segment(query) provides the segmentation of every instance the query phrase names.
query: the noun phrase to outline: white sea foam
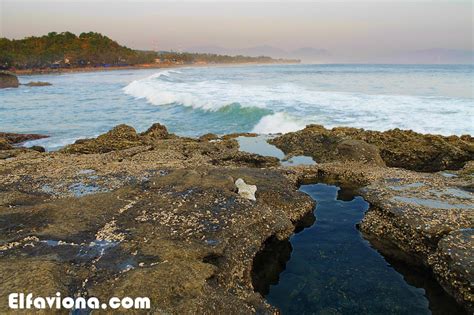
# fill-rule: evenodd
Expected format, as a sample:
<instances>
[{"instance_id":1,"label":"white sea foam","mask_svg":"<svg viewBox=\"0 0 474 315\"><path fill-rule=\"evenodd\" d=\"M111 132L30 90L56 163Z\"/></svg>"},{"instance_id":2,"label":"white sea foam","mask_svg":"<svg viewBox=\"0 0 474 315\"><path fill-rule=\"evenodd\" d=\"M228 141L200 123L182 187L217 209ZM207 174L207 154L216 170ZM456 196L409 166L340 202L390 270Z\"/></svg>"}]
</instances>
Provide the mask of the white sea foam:
<instances>
[{"instance_id":1,"label":"white sea foam","mask_svg":"<svg viewBox=\"0 0 474 315\"><path fill-rule=\"evenodd\" d=\"M193 80L187 81L176 78L176 80L170 80L171 74L181 74L181 72L167 70L155 74L144 79L133 81L123 89L125 93L138 99L144 99L151 104L156 105L164 105L177 104L204 110L215 111L234 103L238 103L243 107L265 107L265 102L260 102L265 95L259 95L258 89L246 90L241 86L237 84L233 84L226 81L219 80L207 81L197 81ZM246 102L244 99L249 92L257 97L255 103ZM164 76L167 80L161 80Z\"/></svg>"},{"instance_id":2,"label":"white sea foam","mask_svg":"<svg viewBox=\"0 0 474 315\"><path fill-rule=\"evenodd\" d=\"M299 84L287 83L280 79L275 79L274 84L263 84L259 81L248 83L244 80L231 77L227 80L210 76L193 73L166 70L141 80L134 81L124 88L125 93L139 99L144 99L152 105L181 105L203 110L216 111L230 104L238 104L243 107L259 107L274 111L273 115L262 118L254 128L254 132L265 133L293 131L301 128L308 123L318 123L328 127L341 126L349 126L377 130L385 130L395 128L410 129L425 133L456 134L473 133L474 104L472 99L434 96L422 96L321 91Z\"/></svg>"},{"instance_id":3,"label":"white sea foam","mask_svg":"<svg viewBox=\"0 0 474 315\"><path fill-rule=\"evenodd\" d=\"M265 134L284 133L291 132L303 129L306 125L302 119L296 119L287 114L282 112L277 113L273 114L262 117L258 123L253 128L252 132L260 134Z\"/></svg>"},{"instance_id":4,"label":"white sea foam","mask_svg":"<svg viewBox=\"0 0 474 315\"><path fill-rule=\"evenodd\" d=\"M180 74L181 72L177 70L166 70L159 72L150 76L149 78L151 79L158 78L163 76L168 77L172 74Z\"/></svg>"},{"instance_id":5,"label":"white sea foam","mask_svg":"<svg viewBox=\"0 0 474 315\"><path fill-rule=\"evenodd\" d=\"M453 66L297 65L273 65L268 66L222 67L206 67L153 70L125 70L121 71L66 74L48 79L54 84L49 89L29 89L25 88L0 90L0 128L6 131L47 134L52 137L30 142L25 145L41 145L52 151L79 138L91 137L104 132L106 128L125 122L140 130L145 130L154 122L158 121L178 135L198 136L208 132L219 134L248 131L263 133L273 133L297 130L312 122L329 127L348 126L376 130L385 130L394 128L411 129L418 132L448 135L474 134L474 99L472 81L474 65ZM145 73L149 76L139 80Z\"/></svg>"}]
</instances>

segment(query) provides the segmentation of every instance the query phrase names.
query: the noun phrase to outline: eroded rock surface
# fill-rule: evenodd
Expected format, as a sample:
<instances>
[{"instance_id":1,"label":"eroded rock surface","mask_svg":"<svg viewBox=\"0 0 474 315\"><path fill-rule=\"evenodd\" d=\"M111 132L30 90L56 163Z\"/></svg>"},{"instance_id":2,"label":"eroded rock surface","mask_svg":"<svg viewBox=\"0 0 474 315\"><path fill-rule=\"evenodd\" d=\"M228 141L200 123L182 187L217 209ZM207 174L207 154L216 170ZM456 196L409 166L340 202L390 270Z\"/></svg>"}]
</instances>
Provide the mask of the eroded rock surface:
<instances>
[{"instance_id":1,"label":"eroded rock surface","mask_svg":"<svg viewBox=\"0 0 474 315\"><path fill-rule=\"evenodd\" d=\"M474 260L465 257L474 257L473 234L474 222L474 193L466 187L472 182L472 178L452 177L447 177L440 174L410 174L410 176L388 176L370 184L361 191L364 198L371 203L371 208L366 214L360 225L361 230L365 233L368 238L376 239L385 243L381 248L398 248L401 252L394 251L387 254L398 258L402 257L412 264L420 264L430 268L441 285L462 304L470 311L474 311L474 289L472 285L474 278ZM464 237L455 237L460 234Z\"/></svg>"},{"instance_id":2,"label":"eroded rock surface","mask_svg":"<svg viewBox=\"0 0 474 315\"><path fill-rule=\"evenodd\" d=\"M313 157L317 163L336 161L343 161L372 162L381 166L380 157L388 167L398 167L411 170L432 172L444 170L453 170L462 168L466 162L474 159L474 141L472 137L467 135L461 137L453 136L446 137L438 135L425 135L410 131L395 129L383 132L344 127L327 129L319 125L309 125L304 129L296 132L288 133L269 141L287 154L295 152ZM351 146L346 142L351 140Z\"/></svg>"},{"instance_id":3,"label":"eroded rock surface","mask_svg":"<svg viewBox=\"0 0 474 315\"><path fill-rule=\"evenodd\" d=\"M364 139L352 139L345 128L322 132L317 126L314 136L302 139L306 146L297 148L314 157L319 163L311 166L281 167L278 159L239 151L237 141L232 137L205 136L198 139L179 137L169 133L164 126L156 124L140 135L132 127L121 125L95 139L80 140L58 152L41 153L33 150L15 149L0 151L0 272L7 292L31 292L41 295L58 290L64 295L94 295L106 300L111 296L143 296L145 292L152 300L153 313L270 313L275 311L253 289L251 271L255 256L266 242L288 238L300 220L313 209L312 199L296 190L299 182L321 180L356 188L372 206L361 223L360 229L373 245L385 255L430 268L441 285L467 309L472 312L474 270L472 238L473 220L473 162L464 162L464 168L455 172L423 173L388 167L383 146ZM438 155L440 161L455 161L455 151L464 159L469 152L470 138L454 138L450 153ZM235 184L238 179L257 188L254 201L241 197ZM293 145L301 135L293 133L277 138ZM415 151L420 166L429 162ZM5 310L7 298L0 296L0 309ZM367 132L354 129L353 133L361 137ZM434 136L439 141L452 141Z\"/></svg>"},{"instance_id":4,"label":"eroded rock surface","mask_svg":"<svg viewBox=\"0 0 474 315\"><path fill-rule=\"evenodd\" d=\"M239 153L235 139L213 142L175 137L159 126L140 135L127 126L119 126L104 136L71 145L60 152L42 153L24 150L14 157L0 161L0 275L4 281L0 299L0 310L7 310L7 292L29 292L43 296L59 291L64 296L95 296L105 300L113 296L149 296L152 302L152 313L271 313L275 311L253 290L251 273L254 256L268 238L286 239L290 236L298 220L313 209L313 200L297 190L296 184L277 168L259 168L260 156ZM238 178L258 186L255 202L239 196L234 183Z\"/></svg>"},{"instance_id":5,"label":"eroded rock surface","mask_svg":"<svg viewBox=\"0 0 474 315\"><path fill-rule=\"evenodd\" d=\"M14 157L28 151L46 152L44 148L39 146L33 146L29 148L25 148L20 146L23 142L45 138L49 137L45 135L35 134L22 134L12 133L0 132L0 160Z\"/></svg>"}]
</instances>

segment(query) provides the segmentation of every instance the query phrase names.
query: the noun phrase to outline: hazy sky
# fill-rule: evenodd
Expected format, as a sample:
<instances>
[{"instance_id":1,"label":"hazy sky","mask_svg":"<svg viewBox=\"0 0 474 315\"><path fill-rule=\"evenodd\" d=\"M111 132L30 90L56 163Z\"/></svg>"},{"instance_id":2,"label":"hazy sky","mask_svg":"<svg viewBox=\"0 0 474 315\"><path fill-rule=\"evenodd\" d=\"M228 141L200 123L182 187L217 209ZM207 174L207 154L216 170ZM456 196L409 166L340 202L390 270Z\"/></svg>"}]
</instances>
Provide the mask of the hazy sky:
<instances>
[{"instance_id":1,"label":"hazy sky","mask_svg":"<svg viewBox=\"0 0 474 315\"><path fill-rule=\"evenodd\" d=\"M0 36L10 38L21 38L32 35L42 35L51 31L59 32L68 30L77 33L85 31L95 31L103 33L123 44L133 48L146 49L174 50L206 46L220 46L231 50L263 45L268 45L287 50L308 47L327 49L334 55L353 60L368 60L376 56L395 54L410 51L436 48L473 50L473 1L440 0L424 1L390 1L386 0L372 1L272 1L166 1L104 0L100 1L84 0L1 0Z\"/></svg>"}]
</instances>

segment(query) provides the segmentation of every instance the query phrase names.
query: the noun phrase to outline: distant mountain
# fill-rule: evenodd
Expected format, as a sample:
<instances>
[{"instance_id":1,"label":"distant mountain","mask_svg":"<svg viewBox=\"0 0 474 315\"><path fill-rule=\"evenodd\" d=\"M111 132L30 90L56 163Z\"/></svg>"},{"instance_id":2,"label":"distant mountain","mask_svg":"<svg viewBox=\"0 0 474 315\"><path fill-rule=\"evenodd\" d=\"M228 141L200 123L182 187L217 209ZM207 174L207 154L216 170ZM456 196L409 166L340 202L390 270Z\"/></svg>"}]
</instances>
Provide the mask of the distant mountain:
<instances>
[{"instance_id":1,"label":"distant mountain","mask_svg":"<svg viewBox=\"0 0 474 315\"><path fill-rule=\"evenodd\" d=\"M208 45L210 46L195 46L187 48L186 51L198 53L202 53L219 54L225 55L226 54L230 54L230 50L222 47L220 46Z\"/></svg>"},{"instance_id":2,"label":"distant mountain","mask_svg":"<svg viewBox=\"0 0 474 315\"><path fill-rule=\"evenodd\" d=\"M405 52L401 53L392 55L382 59L387 62L394 63L439 64L474 64L474 50L461 50L438 48L433 48L431 49L420 50Z\"/></svg>"},{"instance_id":3,"label":"distant mountain","mask_svg":"<svg viewBox=\"0 0 474 315\"><path fill-rule=\"evenodd\" d=\"M259 56L263 55L268 56L274 56L274 58L287 58L287 52L284 50L272 46L266 45L263 45L259 46L251 47L247 48L238 50L239 54L253 56Z\"/></svg>"},{"instance_id":4,"label":"distant mountain","mask_svg":"<svg viewBox=\"0 0 474 315\"><path fill-rule=\"evenodd\" d=\"M349 62L364 63L425 64L474 64L474 50L459 50L453 49L435 48L387 54L382 54L378 57L369 59L365 58L354 59L350 57L331 53L326 49L310 47L303 47L293 50L285 50L269 45L256 46L240 49L230 49L218 46L210 46L190 47L186 51L201 53L213 53L227 55L242 55L255 57L262 56L269 56L273 58L293 59L297 59L307 63L323 63L340 62L345 63Z\"/></svg>"},{"instance_id":5,"label":"distant mountain","mask_svg":"<svg viewBox=\"0 0 474 315\"><path fill-rule=\"evenodd\" d=\"M293 51L289 53L292 57L293 58L297 58L305 61L306 62L321 62L328 61L331 56L331 54L328 50L324 49L318 49L311 47L304 47Z\"/></svg>"},{"instance_id":6,"label":"distant mountain","mask_svg":"<svg viewBox=\"0 0 474 315\"><path fill-rule=\"evenodd\" d=\"M328 60L331 55L329 51L325 49L319 49L311 47L304 47L289 51L268 45L264 45L251 47L240 49L229 49L218 46L214 46L197 46L188 48L187 51L199 53L212 53L232 55L241 55L257 57L260 56L269 56L273 58L294 59L299 59L305 62L323 62Z\"/></svg>"}]
</instances>

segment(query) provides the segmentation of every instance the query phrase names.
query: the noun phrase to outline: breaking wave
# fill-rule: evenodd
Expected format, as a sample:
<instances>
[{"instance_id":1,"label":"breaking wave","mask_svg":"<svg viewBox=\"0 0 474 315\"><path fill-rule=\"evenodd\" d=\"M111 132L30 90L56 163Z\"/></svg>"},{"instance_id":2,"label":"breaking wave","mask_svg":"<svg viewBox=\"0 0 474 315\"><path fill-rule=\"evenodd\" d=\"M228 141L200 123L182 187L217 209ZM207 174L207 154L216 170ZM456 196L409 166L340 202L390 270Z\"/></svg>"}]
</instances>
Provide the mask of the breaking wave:
<instances>
[{"instance_id":1,"label":"breaking wave","mask_svg":"<svg viewBox=\"0 0 474 315\"><path fill-rule=\"evenodd\" d=\"M252 130L252 132L260 134L264 134L283 133L291 132L303 129L306 124L300 119L296 119L285 113L280 112L265 116L256 124Z\"/></svg>"},{"instance_id":2,"label":"breaking wave","mask_svg":"<svg viewBox=\"0 0 474 315\"><path fill-rule=\"evenodd\" d=\"M451 97L435 95L422 96L418 95L402 95L390 93L390 88L380 89L381 93L371 93L328 91L317 87L322 84L319 80L309 83L304 80L295 80L290 76L286 78L287 74L262 74L258 72L243 73L230 69L226 72L213 69L183 69L182 71L170 70L161 71L146 78L133 81L122 89L126 94L137 99L143 99L156 106L183 106L209 113L209 119L213 120L231 108L236 121L247 127L250 121L255 123L249 130L260 133L273 133L293 131L304 128L305 124L314 123L321 124L327 127L346 126L376 130L385 130L394 128L409 129L424 133L455 134L472 133L472 119L466 117L474 117L473 102L471 98ZM259 75L255 80L251 80L255 73Z\"/></svg>"}]
</instances>

